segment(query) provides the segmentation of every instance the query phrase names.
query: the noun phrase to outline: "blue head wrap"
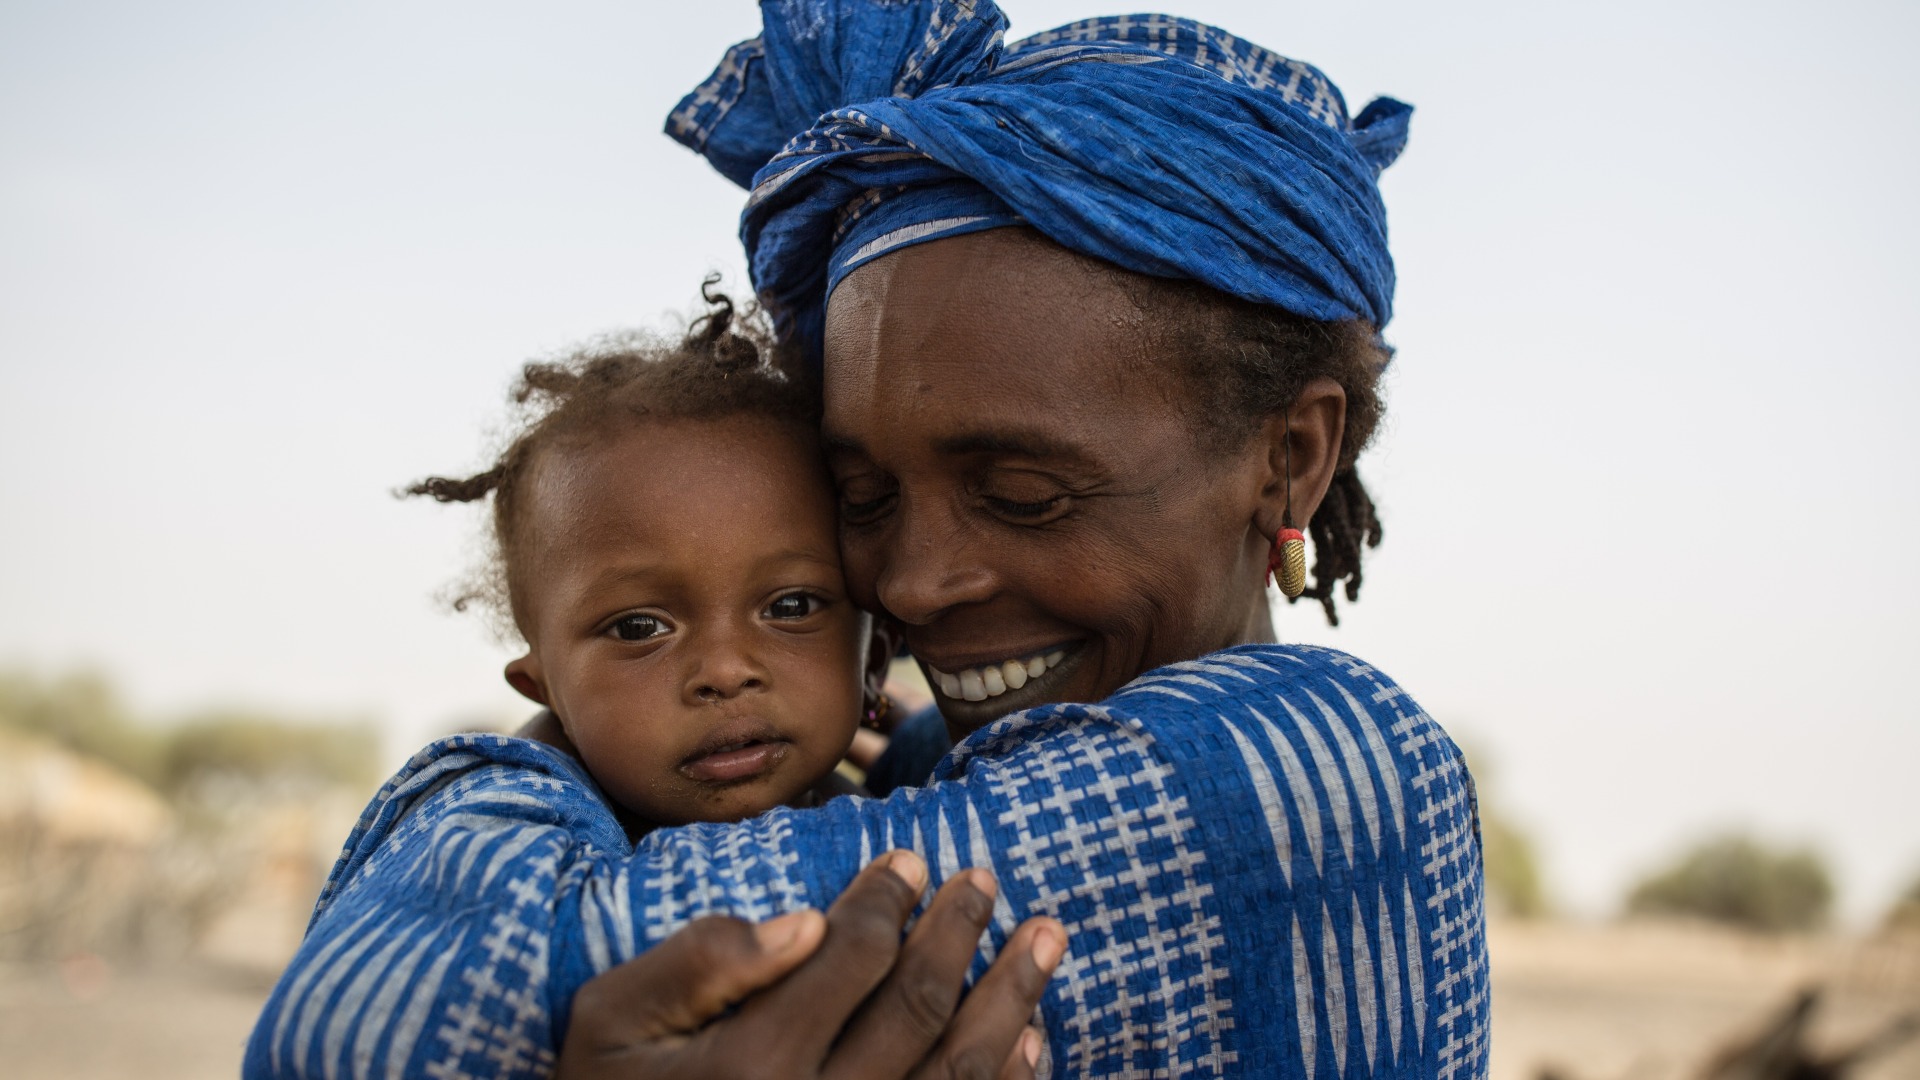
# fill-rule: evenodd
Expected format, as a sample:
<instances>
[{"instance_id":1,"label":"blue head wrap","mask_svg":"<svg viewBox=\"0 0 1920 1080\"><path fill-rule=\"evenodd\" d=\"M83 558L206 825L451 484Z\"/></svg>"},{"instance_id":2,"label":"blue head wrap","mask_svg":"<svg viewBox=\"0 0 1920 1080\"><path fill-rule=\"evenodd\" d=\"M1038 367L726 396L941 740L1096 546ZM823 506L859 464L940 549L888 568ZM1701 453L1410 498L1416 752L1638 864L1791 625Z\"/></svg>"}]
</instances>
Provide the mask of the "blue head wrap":
<instances>
[{"instance_id":1,"label":"blue head wrap","mask_svg":"<svg viewBox=\"0 0 1920 1080\"><path fill-rule=\"evenodd\" d=\"M731 49L711 76L673 110L666 131L751 192L741 225L754 283L781 327L818 348L826 297L842 278L867 261L910 244L1006 225L1027 224L1063 246L1143 274L1196 280L1217 290L1319 320L1363 319L1378 329L1389 321L1395 277L1376 178L1404 148L1411 106L1382 97L1350 120L1339 89L1318 70L1191 20L1155 15L1090 18L1002 47L1006 19L991 0L763 0L764 33Z\"/></svg>"}]
</instances>

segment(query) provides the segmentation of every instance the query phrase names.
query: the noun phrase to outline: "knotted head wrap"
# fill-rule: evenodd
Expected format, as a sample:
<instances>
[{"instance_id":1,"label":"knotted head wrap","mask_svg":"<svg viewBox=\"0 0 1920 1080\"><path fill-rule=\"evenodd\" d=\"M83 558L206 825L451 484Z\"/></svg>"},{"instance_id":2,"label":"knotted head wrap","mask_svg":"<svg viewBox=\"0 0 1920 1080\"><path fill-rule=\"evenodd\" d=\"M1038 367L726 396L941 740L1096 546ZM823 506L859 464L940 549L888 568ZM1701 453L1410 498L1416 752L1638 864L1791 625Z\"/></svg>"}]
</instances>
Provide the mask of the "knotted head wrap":
<instances>
[{"instance_id":1,"label":"knotted head wrap","mask_svg":"<svg viewBox=\"0 0 1920 1080\"><path fill-rule=\"evenodd\" d=\"M1381 97L1351 120L1338 88L1318 70L1191 20L1155 15L1098 18L1063 26L1003 48L1005 17L991 0L762 0L763 33L730 49L713 74L671 112L666 131L751 192L741 225L754 285L783 333L796 334L817 356L826 298L841 279L863 263L910 244L1006 225L1027 224L1066 248L1148 275L1193 279L1220 291L1321 321L1361 319L1380 329L1390 320L1394 275L1377 177L1404 148L1411 106Z\"/></svg>"}]
</instances>

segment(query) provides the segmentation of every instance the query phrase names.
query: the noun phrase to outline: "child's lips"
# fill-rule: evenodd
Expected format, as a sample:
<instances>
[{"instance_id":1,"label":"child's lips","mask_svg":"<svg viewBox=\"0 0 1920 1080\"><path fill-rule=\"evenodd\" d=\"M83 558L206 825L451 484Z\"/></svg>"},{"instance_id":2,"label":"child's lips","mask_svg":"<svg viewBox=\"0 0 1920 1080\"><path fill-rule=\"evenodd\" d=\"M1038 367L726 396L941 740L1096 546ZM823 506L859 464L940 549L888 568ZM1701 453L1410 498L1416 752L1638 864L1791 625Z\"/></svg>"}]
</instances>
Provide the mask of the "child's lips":
<instances>
[{"instance_id":1,"label":"child's lips","mask_svg":"<svg viewBox=\"0 0 1920 1080\"><path fill-rule=\"evenodd\" d=\"M753 778L771 770L785 757L787 747L784 742L758 742L736 749L721 751L698 758L681 766L682 772L695 780L720 783L734 782Z\"/></svg>"},{"instance_id":2,"label":"child's lips","mask_svg":"<svg viewBox=\"0 0 1920 1080\"><path fill-rule=\"evenodd\" d=\"M730 783L752 779L771 771L787 756L791 744L771 726L763 721L750 720L728 724L714 732L679 767L683 774L697 781L712 783Z\"/></svg>"}]
</instances>

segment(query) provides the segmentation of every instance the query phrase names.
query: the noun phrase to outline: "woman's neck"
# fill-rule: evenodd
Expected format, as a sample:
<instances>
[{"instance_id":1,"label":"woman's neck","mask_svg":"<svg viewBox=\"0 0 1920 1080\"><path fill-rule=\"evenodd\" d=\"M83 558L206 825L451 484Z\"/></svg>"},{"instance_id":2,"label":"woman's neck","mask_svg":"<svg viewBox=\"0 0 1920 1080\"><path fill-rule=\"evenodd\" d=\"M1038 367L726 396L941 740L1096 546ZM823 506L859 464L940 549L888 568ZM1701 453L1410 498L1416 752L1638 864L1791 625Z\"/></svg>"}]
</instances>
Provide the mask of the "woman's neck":
<instances>
[{"instance_id":1,"label":"woman's neck","mask_svg":"<svg viewBox=\"0 0 1920 1080\"><path fill-rule=\"evenodd\" d=\"M1271 607L1267 602L1264 583L1259 596L1249 611L1247 619L1238 639L1234 644L1274 644L1279 641L1273 624Z\"/></svg>"}]
</instances>

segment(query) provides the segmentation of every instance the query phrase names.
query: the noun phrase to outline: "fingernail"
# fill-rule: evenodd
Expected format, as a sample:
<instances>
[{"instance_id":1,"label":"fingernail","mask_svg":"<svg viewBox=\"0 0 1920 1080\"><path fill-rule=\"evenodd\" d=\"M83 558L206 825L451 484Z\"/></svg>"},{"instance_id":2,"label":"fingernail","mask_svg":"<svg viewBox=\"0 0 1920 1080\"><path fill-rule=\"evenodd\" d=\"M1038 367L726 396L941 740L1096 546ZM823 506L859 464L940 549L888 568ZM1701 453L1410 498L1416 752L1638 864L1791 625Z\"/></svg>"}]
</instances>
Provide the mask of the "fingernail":
<instances>
[{"instance_id":1,"label":"fingernail","mask_svg":"<svg viewBox=\"0 0 1920 1080\"><path fill-rule=\"evenodd\" d=\"M1021 1050L1029 1068L1036 1068L1041 1051L1041 1042L1038 1033L1032 1028L1028 1028L1023 1032Z\"/></svg>"},{"instance_id":2,"label":"fingernail","mask_svg":"<svg viewBox=\"0 0 1920 1080\"><path fill-rule=\"evenodd\" d=\"M917 893L925 888L927 881L927 870L924 861L914 852L906 850L899 850L889 854L887 868Z\"/></svg>"},{"instance_id":3,"label":"fingernail","mask_svg":"<svg viewBox=\"0 0 1920 1080\"><path fill-rule=\"evenodd\" d=\"M1050 926L1042 929L1036 933L1031 950L1031 955L1036 965L1042 972L1051 973L1063 957L1066 947L1064 935L1059 928Z\"/></svg>"},{"instance_id":4,"label":"fingernail","mask_svg":"<svg viewBox=\"0 0 1920 1080\"><path fill-rule=\"evenodd\" d=\"M812 913L809 909L783 915L756 925L753 930L757 942L763 951L774 953L784 952L794 944Z\"/></svg>"},{"instance_id":5,"label":"fingernail","mask_svg":"<svg viewBox=\"0 0 1920 1080\"><path fill-rule=\"evenodd\" d=\"M994 899L997 894L997 881L991 872L979 869L974 869L967 872L968 884L990 901Z\"/></svg>"}]
</instances>

